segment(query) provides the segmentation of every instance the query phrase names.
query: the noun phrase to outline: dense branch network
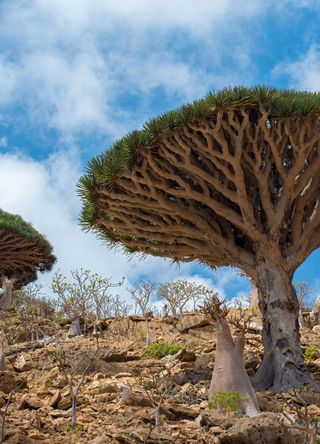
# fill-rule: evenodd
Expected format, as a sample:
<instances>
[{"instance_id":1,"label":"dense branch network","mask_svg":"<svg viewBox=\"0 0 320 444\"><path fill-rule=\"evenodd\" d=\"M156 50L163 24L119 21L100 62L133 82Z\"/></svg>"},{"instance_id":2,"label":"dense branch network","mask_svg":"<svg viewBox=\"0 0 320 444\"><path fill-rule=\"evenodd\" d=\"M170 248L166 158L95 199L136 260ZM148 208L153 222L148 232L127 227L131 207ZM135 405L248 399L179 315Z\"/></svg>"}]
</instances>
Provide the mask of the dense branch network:
<instances>
[{"instance_id":1,"label":"dense branch network","mask_svg":"<svg viewBox=\"0 0 320 444\"><path fill-rule=\"evenodd\" d=\"M106 234L114 241L124 244L129 250L186 261L199 260L211 266L233 265L244 269L249 275L254 276L256 259L268 251L280 256L286 270L290 274L320 243L320 216L319 195L320 187L319 120L317 116L276 118L261 105L257 107L240 107L236 109L221 109L207 118L197 122L188 122L182 127L160 138L155 146L136 150L136 162L118 175L115 184L96 183L94 187L96 210L91 226Z\"/></svg>"}]
</instances>

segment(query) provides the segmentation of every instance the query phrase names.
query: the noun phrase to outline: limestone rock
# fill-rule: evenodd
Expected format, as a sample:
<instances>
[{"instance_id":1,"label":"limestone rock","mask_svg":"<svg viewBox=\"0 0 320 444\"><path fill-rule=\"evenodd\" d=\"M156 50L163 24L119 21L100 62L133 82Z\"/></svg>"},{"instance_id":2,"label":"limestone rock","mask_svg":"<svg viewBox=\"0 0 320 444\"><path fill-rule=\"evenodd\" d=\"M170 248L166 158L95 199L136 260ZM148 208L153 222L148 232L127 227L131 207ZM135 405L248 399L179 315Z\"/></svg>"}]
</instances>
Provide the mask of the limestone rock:
<instances>
[{"instance_id":1,"label":"limestone rock","mask_svg":"<svg viewBox=\"0 0 320 444\"><path fill-rule=\"evenodd\" d=\"M298 431L289 429L284 427L280 424L278 415L271 413L262 413L262 414L254 418L245 417L238 420L235 423L226 433L220 435L219 437L221 444L255 444L259 443L272 444L283 444L304 442L304 435Z\"/></svg>"},{"instance_id":2,"label":"limestone rock","mask_svg":"<svg viewBox=\"0 0 320 444\"><path fill-rule=\"evenodd\" d=\"M119 379L124 378L131 378L132 376L132 374L128 372L122 372L117 374L116 373L115 378Z\"/></svg>"},{"instance_id":3,"label":"limestone rock","mask_svg":"<svg viewBox=\"0 0 320 444\"><path fill-rule=\"evenodd\" d=\"M121 397L122 401L125 405L136 406L144 407L148 407L152 406L152 403L150 399L138 393L133 392L129 386L128 385L124 385L121 389Z\"/></svg>"},{"instance_id":4,"label":"limestone rock","mask_svg":"<svg viewBox=\"0 0 320 444\"><path fill-rule=\"evenodd\" d=\"M318 405L312 404L308 406L308 412L311 416L315 416L319 418L320 416L320 407Z\"/></svg>"},{"instance_id":5,"label":"limestone rock","mask_svg":"<svg viewBox=\"0 0 320 444\"><path fill-rule=\"evenodd\" d=\"M99 380L95 380L89 385L88 386L86 391L89 393L95 393L99 394L108 393L117 393L119 390L117 384L108 381L104 381L97 379Z\"/></svg>"},{"instance_id":6,"label":"limestone rock","mask_svg":"<svg viewBox=\"0 0 320 444\"><path fill-rule=\"evenodd\" d=\"M110 438L103 436L98 436L96 437L89 442L89 444L109 444L110 442Z\"/></svg>"},{"instance_id":7,"label":"limestone rock","mask_svg":"<svg viewBox=\"0 0 320 444\"><path fill-rule=\"evenodd\" d=\"M27 358L25 354L20 354L22 355L19 355L13 364L13 368L17 371L19 372L30 371L33 367L31 360Z\"/></svg>"},{"instance_id":8,"label":"limestone rock","mask_svg":"<svg viewBox=\"0 0 320 444\"><path fill-rule=\"evenodd\" d=\"M191 329L198 328L205 326L210 324L210 321L203 314L197 313L187 313L183 315L183 317L176 324L176 328L177 328L179 332L184 333Z\"/></svg>"},{"instance_id":9,"label":"limestone rock","mask_svg":"<svg viewBox=\"0 0 320 444\"><path fill-rule=\"evenodd\" d=\"M105 375L103 373L99 372L95 374L93 378L95 380L104 379L105 377Z\"/></svg>"},{"instance_id":10,"label":"limestone rock","mask_svg":"<svg viewBox=\"0 0 320 444\"><path fill-rule=\"evenodd\" d=\"M21 402L18 408L21 410L28 408L35 409L39 409L45 407L46 405L45 401L42 400L35 396L31 396L28 394L26 394L22 396Z\"/></svg>"},{"instance_id":11,"label":"limestone rock","mask_svg":"<svg viewBox=\"0 0 320 444\"><path fill-rule=\"evenodd\" d=\"M128 360L128 356L127 351L106 351L100 355L100 358L107 362L125 362Z\"/></svg>"},{"instance_id":12,"label":"limestone rock","mask_svg":"<svg viewBox=\"0 0 320 444\"><path fill-rule=\"evenodd\" d=\"M60 390L57 390L49 401L48 406L51 407L55 407L61 399L61 394Z\"/></svg>"},{"instance_id":13,"label":"limestone rock","mask_svg":"<svg viewBox=\"0 0 320 444\"><path fill-rule=\"evenodd\" d=\"M258 322L251 321L249 325L249 329L254 331L257 332L262 332L263 328L261 324L256 323Z\"/></svg>"},{"instance_id":14,"label":"limestone rock","mask_svg":"<svg viewBox=\"0 0 320 444\"><path fill-rule=\"evenodd\" d=\"M23 389L27 387L27 383L24 377L18 375L14 372L6 371L2 371L4 372L0 372L0 391L1 391L7 394L18 387L20 388L18 389Z\"/></svg>"},{"instance_id":15,"label":"limestone rock","mask_svg":"<svg viewBox=\"0 0 320 444\"><path fill-rule=\"evenodd\" d=\"M68 411L60 410L54 410L50 411L50 416L54 417L55 418L66 418L70 417L70 413Z\"/></svg>"},{"instance_id":16,"label":"limestone rock","mask_svg":"<svg viewBox=\"0 0 320 444\"><path fill-rule=\"evenodd\" d=\"M11 436L6 441L5 440L6 444L38 444L40 441L30 438L28 436L18 433Z\"/></svg>"},{"instance_id":17,"label":"limestone rock","mask_svg":"<svg viewBox=\"0 0 320 444\"><path fill-rule=\"evenodd\" d=\"M71 408L72 404L72 400L70 395L68 394L67 394L61 398L58 402L57 405L57 409L62 410L66 410L70 408ZM77 399L77 404L79 404L78 401Z\"/></svg>"},{"instance_id":18,"label":"limestone rock","mask_svg":"<svg viewBox=\"0 0 320 444\"><path fill-rule=\"evenodd\" d=\"M179 350L174 356L174 358L182 362L193 362L196 360L196 356L194 352L189 350L183 349Z\"/></svg>"},{"instance_id":19,"label":"limestone rock","mask_svg":"<svg viewBox=\"0 0 320 444\"><path fill-rule=\"evenodd\" d=\"M225 430L219 426L214 426L210 428L210 432L212 432L214 434L220 434L225 432Z\"/></svg>"}]
</instances>

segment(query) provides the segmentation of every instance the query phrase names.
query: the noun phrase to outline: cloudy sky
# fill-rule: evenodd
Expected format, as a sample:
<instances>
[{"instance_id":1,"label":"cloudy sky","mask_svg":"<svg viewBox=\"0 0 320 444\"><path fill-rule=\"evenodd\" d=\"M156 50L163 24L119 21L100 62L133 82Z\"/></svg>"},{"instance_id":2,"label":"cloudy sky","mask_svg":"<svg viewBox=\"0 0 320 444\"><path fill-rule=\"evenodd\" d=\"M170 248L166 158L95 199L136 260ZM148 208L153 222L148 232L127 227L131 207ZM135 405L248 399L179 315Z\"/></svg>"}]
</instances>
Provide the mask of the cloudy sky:
<instances>
[{"instance_id":1,"label":"cloudy sky","mask_svg":"<svg viewBox=\"0 0 320 444\"><path fill-rule=\"evenodd\" d=\"M213 273L201 267L188 264L178 269L166 261L153 258L140 262L109 251L92 236L81 232L77 222L80 206L75 186L89 158L108 148L112 142L134 128L138 128L149 118L191 100L204 96L208 91L231 85L251 85L262 83L278 87L314 90L320 90L320 0L296 0L161 0L0 0L0 7L0 202L0 206L7 211L20 214L51 241L59 261L56 267L66 273L81 266L115 279L126 276L128 287L147 277L156 281L185 277L196 279L216 288L229 298L248 292L250 287L247 281L239 277L236 270L223 269ZM295 279L308 281L316 294L320 293L319 254L317 250L297 272ZM43 283L51 280L49 275L41 277Z\"/></svg>"}]
</instances>

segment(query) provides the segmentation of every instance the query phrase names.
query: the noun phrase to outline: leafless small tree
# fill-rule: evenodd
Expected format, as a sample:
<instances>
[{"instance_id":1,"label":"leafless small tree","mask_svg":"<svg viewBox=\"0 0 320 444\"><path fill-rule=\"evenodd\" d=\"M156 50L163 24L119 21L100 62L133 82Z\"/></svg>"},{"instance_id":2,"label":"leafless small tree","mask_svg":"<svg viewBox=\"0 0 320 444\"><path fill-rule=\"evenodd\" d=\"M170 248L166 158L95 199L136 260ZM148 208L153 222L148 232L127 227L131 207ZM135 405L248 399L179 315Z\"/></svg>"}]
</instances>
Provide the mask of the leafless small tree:
<instances>
[{"instance_id":1,"label":"leafless small tree","mask_svg":"<svg viewBox=\"0 0 320 444\"><path fill-rule=\"evenodd\" d=\"M176 281L166 282L160 285L158 292L159 296L167 301L171 310L172 317L177 317L179 312L179 316L182 317L184 309L188 303L193 303L193 309L195 310L200 301L211 294L213 292L206 287L202 285L182 279Z\"/></svg>"},{"instance_id":2,"label":"leafless small tree","mask_svg":"<svg viewBox=\"0 0 320 444\"><path fill-rule=\"evenodd\" d=\"M240 335L242 335L248 345L249 344L255 346L262 343L261 337L252 337L251 336L249 340L247 336L252 327L252 323L256 315L257 311L257 307L251 305L251 299L249 295L247 300L235 300L233 304L234 308L232 312L230 311L227 317L228 323L234 327Z\"/></svg>"},{"instance_id":3,"label":"leafless small tree","mask_svg":"<svg viewBox=\"0 0 320 444\"><path fill-rule=\"evenodd\" d=\"M159 427L161 420L160 416L162 411L163 412L169 415L169 413L163 405L165 399L174 393L175 385L170 377L170 374L163 377L162 373L150 373L147 369L138 377L136 385L144 391L144 395L134 392L129 384L125 384L122 388L121 395L122 401L127 405L149 406L155 408L155 427Z\"/></svg>"},{"instance_id":4,"label":"leafless small tree","mask_svg":"<svg viewBox=\"0 0 320 444\"><path fill-rule=\"evenodd\" d=\"M283 426L289 429L295 429L305 433L308 444L317 444L320 437L320 429L318 421L314 421L308 410L308 406L307 404L300 394L298 390L293 390L291 393L293 398L299 402L299 406L286 397L282 395L282 399L285 405L285 407L282 412L283 417L282 422ZM284 418L286 418L290 425L285 425Z\"/></svg>"},{"instance_id":5,"label":"leafless small tree","mask_svg":"<svg viewBox=\"0 0 320 444\"><path fill-rule=\"evenodd\" d=\"M86 352L82 351L81 355L75 363L67 351L66 352L65 342L61 340L58 342L58 346L54 349L48 351L49 356L56 362L68 385L70 395L72 402L72 412L71 427L74 428L77 424L77 399L81 386L83 385L84 379L90 368L94 360L98 355L100 349L99 344L98 335L95 338L95 347L89 346L89 350Z\"/></svg>"},{"instance_id":6,"label":"leafless small tree","mask_svg":"<svg viewBox=\"0 0 320 444\"><path fill-rule=\"evenodd\" d=\"M172 390L173 388L173 383L167 378L163 378L158 374L153 374L148 377L144 376L145 375L140 376L138 383L140 387L142 387L155 410L155 427L160 427L161 423L161 410L163 406L163 402Z\"/></svg>"},{"instance_id":7,"label":"leafless small tree","mask_svg":"<svg viewBox=\"0 0 320 444\"><path fill-rule=\"evenodd\" d=\"M4 443L5 437L5 433L6 419L9 406L10 405L13 394L22 387L22 384L20 384L12 390L11 391L8 395L5 403L3 408L1 409L0 410L1 423L0 428L0 444Z\"/></svg>"},{"instance_id":8,"label":"leafless small tree","mask_svg":"<svg viewBox=\"0 0 320 444\"><path fill-rule=\"evenodd\" d=\"M112 283L111 278L107 278L99 276L98 274L93 274L90 278L89 290L91 293L93 309L97 320L105 319L107 317L111 317L113 310L115 302L115 297L110 293L110 289L119 287L123 285L124 278L116 283Z\"/></svg>"},{"instance_id":9,"label":"leafless small tree","mask_svg":"<svg viewBox=\"0 0 320 444\"><path fill-rule=\"evenodd\" d=\"M39 338L39 336L44 334L39 325L39 317L43 317L49 319L54 319L55 313L53 302L45 297L43 293L44 286L42 284L32 283L14 292L13 297L13 306L22 321L20 324L24 326L26 337L32 341Z\"/></svg>"},{"instance_id":10,"label":"leafless small tree","mask_svg":"<svg viewBox=\"0 0 320 444\"><path fill-rule=\"evenodd\" d=\"M157 284L149 280L143 282L137 287L133 289L128 289L129 292L136 305L136 310L138 307L138 314L144 316L151 311L151 303L152 297L157 287Z\"/></svg>"},{"instance_id":11,"label":"leafless small tree","mask_svg":"<svg viewBox=\"0 0 320 444\"><path fill-rule=\"evenodd\" d=\"M312 293L312 289L306 282L302 281L296 281L298 282L294 282L294 285L296 292L299 304L300 310L311 309L312 305L313 305L314 301L308 301L308 296L309 298Z\"/></svg>"},{"instance_id":12,"label":"leafless small tree","mask_svg":"<svg viewBox=\"0 0 320 444\"><path fill-rule=\"evenodd\" d=\"M90 319L100 320L107 317L113 317L126 316L131 308L123 302L118 296L115 296L110 293L110 289L122 286L124 279L116 283L112 283L111 278L107 278L91 273L89 270L81 269L70 272L74 282L70 283L60 272L56 273L52 281L52 290L57 296L56 304L61 313L67 316L72 320L83 319L84 323L84 329L86 330L87 324Z\"/></svg>"},{"instance_id":13,"label":"leafless small tree","mask_svg":"<svg viewBox=\"0 0 320 444\"><path fill-rule=\"evenodd\" d=\"M75 282L69 283L67 280L59 271L55 274L51 284L52 291L57 297L56 303L59 310L70 319L73 320L83 318L86 324L89 314L92 309L92 294L90 290L90 280L91 274L89 270L81 269L80 270L72 271L71 275Z\"/></svg>"},{"instance_id":14,"label":"leafless small tree","mask_svg":"<svg viewBox=\"0 0 320 444\"><path fill-rule=\"evenodd\" d=\"M120 317L124 317L128 316L129 313L132 307L132 306L128 304L119 297L118 295L113 298L112 313L114 318L115 316L116 318Z\"/></svg>"}]
</instances>

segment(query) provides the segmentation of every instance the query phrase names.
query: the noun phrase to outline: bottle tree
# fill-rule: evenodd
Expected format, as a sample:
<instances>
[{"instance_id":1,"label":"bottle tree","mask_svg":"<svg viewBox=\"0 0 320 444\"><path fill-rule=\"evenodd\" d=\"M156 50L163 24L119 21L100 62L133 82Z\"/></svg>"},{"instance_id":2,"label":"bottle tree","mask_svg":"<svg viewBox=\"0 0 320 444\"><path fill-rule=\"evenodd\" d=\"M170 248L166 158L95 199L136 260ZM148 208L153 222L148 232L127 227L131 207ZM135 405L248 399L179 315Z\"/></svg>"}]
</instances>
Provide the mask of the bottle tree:
<instances>
[{"instance_id":1,"label":"bottle tree","mask_svg":"<svg viewBox=\"0 0 320 444\"><path fill-rule=\"evenodd\" d=\"M21 216L8 213L0 209L0 281L3 291L0 301L0 306L3 308L9 306L11 302L13 288L18 288L36 280L38 271L43 272L50 271L56 260L52 247L49 242L28 223L23 220Z\"/></svg>"},{"instance_id":2,"label":"bottle tree","mask_svg":"<svg viewBox=\"0 0 320 444\"><path fill-rule=\"evenodd\" d=\"M304 363L301 350L298 319L299 306L292 282L293 272L320 244L320 147L320 94L271 89L267 87L245 88L239 87L210 94L204 99L165 114L147 123L141 131L135 131L117 142L110 150L90 161L86 175L81 178L79 186L83 202L81 220L85 228L94 231L112 246L121 244L127 252L149 254L181 261L199 261L213 267L222 266L236 266L243 270L257 285L259 296L259 305L263 318L264 358L255 378L256 387L278 391L290 389L312 381Z\"/></svg>"}]
</instances>

